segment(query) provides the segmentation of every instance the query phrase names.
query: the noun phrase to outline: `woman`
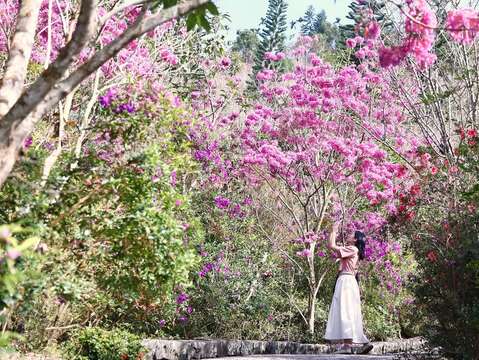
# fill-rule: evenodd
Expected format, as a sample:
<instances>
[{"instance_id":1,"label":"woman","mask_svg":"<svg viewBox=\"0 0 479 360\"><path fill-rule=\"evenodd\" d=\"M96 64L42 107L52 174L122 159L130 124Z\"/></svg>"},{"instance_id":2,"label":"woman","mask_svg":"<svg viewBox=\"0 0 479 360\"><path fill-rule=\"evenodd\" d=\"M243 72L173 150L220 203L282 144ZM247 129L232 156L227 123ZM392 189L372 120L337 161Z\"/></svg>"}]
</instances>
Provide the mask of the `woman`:
<instances>
[{"instance_id":1,"label":"woman","mask_svg":"<svg viewBox=\"0 0 479 360\"><path fill-rule=\"evenodd\" d=\"M365 236L362 232L357 231L346 239L346 246L336 246L336 240L339 223L334 223L332 231L327 246L339 255L340 271L336 284L333 298L329 314L325 337L328 340L337 344L336 353L354 353L365 354L372 350L373 346L369 342L363 332L362 318L359 289L356 277L359 260L364 259L365 240ZM353 344L364 344L359 347L353 346Z\"/></svg>"}]
</instances>

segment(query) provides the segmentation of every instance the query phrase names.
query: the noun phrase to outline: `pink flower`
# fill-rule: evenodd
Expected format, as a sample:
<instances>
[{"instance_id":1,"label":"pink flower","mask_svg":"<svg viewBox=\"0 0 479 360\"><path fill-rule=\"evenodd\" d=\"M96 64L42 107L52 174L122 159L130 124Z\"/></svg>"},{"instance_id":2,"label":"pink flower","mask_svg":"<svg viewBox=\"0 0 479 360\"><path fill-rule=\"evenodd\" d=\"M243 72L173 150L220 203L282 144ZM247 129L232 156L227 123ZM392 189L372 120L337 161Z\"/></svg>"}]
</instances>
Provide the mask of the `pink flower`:
<instances>
[{"instance_id":1,"label":"pink flower","mask_svg":"<svg viewBox=\"0 0 479 360\"><path fill-rule=\"evenodd\" d=\"M263 70L257 73L256 77L258 81L264 81L273 79L275 72L272 70L267 69L263 69Z\"/></svg>"},{"instance_id":2,"label":"pink flower","mask_svg":"<svg viewBox=\"0 0 479 360\"><path fill-rule=\"evenodd\" d=\"M2 227L0 230L0 239L3 240L8 240L12 234L10 230L6 227Z\"/></svg>"},{"instance_id":3,"label":"pink flower","mask_svg":"<svg viewBox=\"0 0 479 360\"><path fill-rule=\"evenodd\" d=\"M230 58L228 57L223 57L222 59L221 57L220 63L221 67L226 68L228 68L231 64L232 62Z\"/></svg>"},{"instance_id":4,"label":"pink flower","mask_svg":"<svg viewBox=\"0 0 479 360\"><path fill-rule=\"evenodd\" d=\"M177 65L179 61L176 55L168 48L164 48L164 49L160 51L160 56L162 60L170 64L171 65Z\"/></svg>"},{"instance_id":5,"label":"pink flower","mask_svg":"<svg viewBox=\"0 0 479 360\"><path fill-rule=\"evenodd\" d=\"M446 27L449 32L451 37L457 42L463 44L471 44L476 37L479 30L479 19L478 12L472 9L466 8L467 9L452 10L448 12L446 22Z\"/></svg>"},{"instance_id":6,"label":"pink flower","mask_svg":"<svg viewBox=\"0 0 479 360\"><path fill-rule=\"evenodd\" d=\"M349 48L355 48L356 46L356 40L353 38L348 38L346 41L346 46Z\"/></svg>"},{"instance_id":7,"label":"pink flower","mask_svg":"<svg viewBox=\"0 0 479 360\"><path fill-rule=\"evenodd\" d=\"M11 259L12 260L14 260L21 256L21 252L19 250L15 249L11 249L6 252L7 257Z\"/></svg>"},{"instance_id":8,"label":"pink flower","mask_svg":"<svg viewBox=\"0 0 479 360\"><path fill-rule=\"evenodd\" d=\"M471 138L473 138L477 137L478 133L477 134L477 130L473 129L471 129L467 131L467 136Z\"/></svg>"},{"instance_id":9,"label":"pink flower","mask_svg":"<svg viewBox=\"0 0 479 360\"><path fill-rule=\"evenodd\" d=\"M425 68L431 65L436 60L436 56L430 52L433 46L435 39L435 29L437 25L437 18L425 0L410 0L406 2L408 15L405 20L405 28L407 36L403 41L401 45L389 48L383 48L379 50L380 63L382 67L396 66L408 55L413 56L417 61L421 67Z\"/></svg>"},{"instance_id":10,"label":"pink flower","mask_svg":"<svg viewBox=\"0 0 479 360\"><path fill-rule=\"evenodd\" d=\"M371 21L366 27L364 33L364 38L368 39L375 40L379 37L381 32L380 27L378 22L375 21Z\"/></svg>"},{"instance_id":11,"label":"pink flower","mask_svg":"<svg viewBox=\"0 0 479 360\"><path fill-rule=\"evenodd\" d=\"M275 62L283 60L285 58L285 54L282 52L275 53L273 52L266 52L264 56L265 60L267 60Z\"/></svg>"},{"instance_id":12,"label":"pink flower","mask_svg":"<svg viewBox=\"0 0 479 360\"><path fill-rule=\"evenodd\" d=\"M434 250L432 250L428 252L426 256L429 261L432 262L436 262L438 258L438 257Z\"/></svg>"},{"instance_id":13,"label":"pink flower","mask_svg":"<svg viewBox=\"0 0 479 360\"><path fill-rule=\"evenodd\" d=\"M396 66L406 57L407 53L403 47L396 47L386 48L384 47L378 50L379 56L380 66L386 68Z\"/></svg>"},{"instance_id":14,"label":"pink flower","mask_svg":"<svg viewBox=\"0 0 479 360\"><path fill-rule=\"evenodd\" d=\"M172 171L170 175L170 182L171 186L175 187L176 185L177 179L177 175L176 170L174 171Z\"/></svg>"},{"instance_id":15,"label":"pink flower","mask_svg":"<svg viewBox=\"0 0 479 360\"><path fill-rule=\"evenodd\" d=\"M312 254L311 253L309 249L306 249L296 252L296 255L300 257L308 257Z\"/></svg>"}]
</instances>

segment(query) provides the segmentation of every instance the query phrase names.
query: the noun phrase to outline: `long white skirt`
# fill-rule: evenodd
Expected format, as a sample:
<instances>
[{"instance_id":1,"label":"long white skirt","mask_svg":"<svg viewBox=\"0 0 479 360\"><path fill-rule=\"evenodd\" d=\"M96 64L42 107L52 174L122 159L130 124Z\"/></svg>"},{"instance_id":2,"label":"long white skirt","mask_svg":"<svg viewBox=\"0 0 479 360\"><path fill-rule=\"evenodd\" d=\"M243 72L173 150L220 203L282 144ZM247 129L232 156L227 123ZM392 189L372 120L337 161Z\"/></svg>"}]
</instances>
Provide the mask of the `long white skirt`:
<instances>
[{"instance_id":1,"label":"long white skirt","mask_svg":"<svg viewBox=\"0 0 479 360\"><path fill-rule=\"evenodd\" d=\"M333 299L330 309L326 331L324 338L328 340L352 339L352 343L367 343L369 342L363 332L360 298L358 283L353 275L340 275L336 283Z\"/></svg>"}]
</instances>

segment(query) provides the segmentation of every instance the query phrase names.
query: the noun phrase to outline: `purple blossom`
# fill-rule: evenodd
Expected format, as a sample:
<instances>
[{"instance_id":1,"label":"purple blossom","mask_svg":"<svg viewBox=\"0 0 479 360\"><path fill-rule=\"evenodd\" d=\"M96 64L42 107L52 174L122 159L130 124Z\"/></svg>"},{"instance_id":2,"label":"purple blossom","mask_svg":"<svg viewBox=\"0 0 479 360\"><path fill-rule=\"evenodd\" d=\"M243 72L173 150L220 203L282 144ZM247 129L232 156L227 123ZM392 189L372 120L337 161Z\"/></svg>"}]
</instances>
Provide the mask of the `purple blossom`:
<instances>
[{"instance_id":1,"label":"purple blossom","mask_svg":"<svg viewBox=\"0 0 479 360\"><path fill-rule=\"evenodd\" d=\"M127 102L129 103L124 104L124 109L129 113L133 113L135 111L135 107L131 102Z\"/></svg>"},{"instance_id":2,"label":"purple blossom","mask_svg":"<svg viewBox=\"0 0 479 360\"><path fill-rule=\"evenodd\" d=\"M121 113L127 112L128 113L132 113L136 110L134 105L130 102L126 103L121 104L114 109L113 111L118 114Z\"/></svg>"},{"instance_id":3,"label":"purple blossom","mask_svg":"<svg viewBox=\"0 0 479 360\"><path fill-rule=\"evenodd\" d=\"M161 168L158 168L155 172L153 176L152 175L151 179L153 183L156 183L161 180L160 179L162 175L162 173Z\"/></svg>"},{"instance_id":4,"label":"purple blossom","mask_svg":"<svg viewBox=\"0 0 479 360\"><path fill-rule=\"evenodd\" d=\"M231 202L230 201L230 200L221 196L216 196L214 200L216 206L221 209L227 209Z\"/></svg>"},{"instance_id":5,"label":"purple blossom","mask_svg":"<svg viewBox=\"0 0 479 360\"><path fill-rule=\"evenodd\" d=\"M115 89L111 88L105 93L107 94L104 95L99 97L99 100L100 104L103 108L107 108L111 106L112 102L116 97L117 96L117 92Z\"/></svg>"},{"instance_id":6,"label":"purple blossom","mask_svg":"<svg viewBox=\"0 0 479 360\"><path fill-rule=\"evenodd\" d=\"M46 150L50 151L53 151L55 147L52 143L48 142L47 142L46 143L45 142L43 146Z\"/></svg>"},{"instance_id":7,"label":"purple blossom","mask_svg":"<svg viewBox=\"0 0 479 360\"><path fill-rule=\"evenodd\" d=\"M161 328L165 326L166 324L166 320L162 319L159 321L159 327Z\"/></svg>"},{"instance_id":8,"label":"purple blossom","mask_svg":"<svg viewBox=\"0 0 479 360\"><path fill-rule=\"evenodd\" d=\"M302 257L308 257L312 254L311 253L309 249L306 249L296 252L296 255Z\"/></svg>"},{"instance_id":9,"label":"purple blossom","mask_svg":"<svg viewBox=\"0 0 479 360\"><path fill-rule=\"evenodd\" d=\"M397 242L395 242L392 246L392 250L397 253L401 253L401 245Z\"/></svg>"},{"instance_id":10,"label":"purple blossom","mask_svg":"<svg viewBox=\"0 0 479 360\"><path fill-rule=\"evenodd\" d=\"M25 139L23 143L23 149L26 150L31 147L31 146L33 142L33 141L32 137L29 137Z\"/></svg>"},{"instance_id":11,"label":"purple blossom","mask_svg":"<svg viewBox=\"0 0 479 360\"><path fill-rule=\"evenodd\" d=\"M246 197L243 201L242 204L246 206L247 206L251 205L253 201L252 200L250 197Z\"/></svg>"},{"instance_id":12,"label":"purple blossom","mask_svg":"<svg viewBox=\"0 0 479 360\"><path fill-rule=\"evenodd\" d=\"M177 297L176 302L177 304L181 304L185 302L189 299L189 296L185 293L180 293Z\"/></svg>"},{"instance_id":13,"label":"purple blossom","mask_svg":"<svg viewBox=\"0 0 479 360\"><path fill-rule=\"evenodd\" d=\"M211 263L208 263L203 266L203 267L198 273L199 277L203 278L206 277L207 274L213 270L215 266Z\"/></svg>"},{"instance_id":14,"label":"purple blossom","mask_svg":"<svg viewBox=\"0 0 479 360\"><path fill-rule=\"evenodd\" d=\"M170 182L171 186L175 187L176 185L177 179L177 175L176 170L175 170L171 172L170 177Z\"/></svg>"},{"instance_id":15,"label":"purple blossom","mask_svg":"<svg viewBox=\"0 0 479 360\"><path fill-rule=\"evenodd\" d=\"M224 68L226 68L230 66L231 64L231 59L227 57L223 57L220 62L220 65Z\"/></svg>"}]
</instances>

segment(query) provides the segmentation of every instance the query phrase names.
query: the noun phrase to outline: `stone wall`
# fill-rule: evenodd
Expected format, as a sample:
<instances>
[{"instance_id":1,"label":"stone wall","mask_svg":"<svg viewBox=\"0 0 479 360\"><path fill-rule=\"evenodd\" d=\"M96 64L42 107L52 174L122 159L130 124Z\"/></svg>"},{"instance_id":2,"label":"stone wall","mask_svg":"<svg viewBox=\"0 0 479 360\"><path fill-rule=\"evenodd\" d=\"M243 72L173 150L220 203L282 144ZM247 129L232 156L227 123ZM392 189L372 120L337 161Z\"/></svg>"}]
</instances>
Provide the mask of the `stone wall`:
<instances>
[{"instance_id":1,"label":"stone wall","mask_svg":"<svg viewBox=\"0 0 479 360\"><path fill-rule=\"evenodd\" d=\"M303 344L294 342L280 341L229 340L166 340L148 339L143 341L143 344L149 351L147 359L154 360L183 360L212 358L230 356L243 356L259 354L326 354L329 350L329 346L324 344ZM373 342L374 348L371 354L384 354L401 353L421 350L426 347L426 343L424 339L420 338L407 339L387 342Z\"/></svg>"}]
</instances>

